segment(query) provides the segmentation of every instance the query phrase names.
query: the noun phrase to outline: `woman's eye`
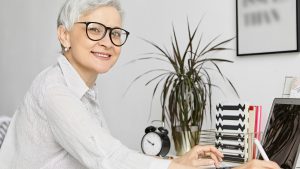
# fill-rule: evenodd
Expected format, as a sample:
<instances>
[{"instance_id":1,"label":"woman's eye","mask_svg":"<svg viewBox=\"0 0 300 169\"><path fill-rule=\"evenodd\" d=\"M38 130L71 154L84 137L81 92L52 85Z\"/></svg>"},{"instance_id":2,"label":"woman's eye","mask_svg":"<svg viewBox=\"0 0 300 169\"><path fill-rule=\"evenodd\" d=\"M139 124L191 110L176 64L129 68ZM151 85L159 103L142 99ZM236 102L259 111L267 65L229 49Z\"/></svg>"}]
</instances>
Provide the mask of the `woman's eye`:
<instances>
[{"instance_id":1,"label":"woman's eye","mask_svg":"<svg viewBox=\"0 0 300 169\"><path fill-rule=\"evenodd\" d=\"M115 38L120 38L121 36L121 32L117 31L113 31L111 34L112 37Z\"/></svg>"},{"instance_id":2,"label":"woman's eye","mask_svg":"<svg viewBox=\"0 0 300 169\"><path fill-rule=\"evenodd\" d=\"M102 32L99 28L93 27L91 28L90 28L87 30L91 33L98 34Z\"/></svg>"}]
</instances>

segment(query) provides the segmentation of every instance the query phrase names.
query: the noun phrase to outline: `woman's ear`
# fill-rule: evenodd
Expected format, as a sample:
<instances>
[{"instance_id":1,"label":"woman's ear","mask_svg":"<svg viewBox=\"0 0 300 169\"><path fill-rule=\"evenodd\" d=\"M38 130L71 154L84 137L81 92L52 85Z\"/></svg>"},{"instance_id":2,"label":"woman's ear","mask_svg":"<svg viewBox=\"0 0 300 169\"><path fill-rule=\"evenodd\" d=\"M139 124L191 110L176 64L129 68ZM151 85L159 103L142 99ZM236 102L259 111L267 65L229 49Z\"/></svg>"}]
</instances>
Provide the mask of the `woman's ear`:
<instances>
[{"instance_id":1,"label":"woman's ear","mask_svg":"<svg viewBox=\"0 0 300 169\"><path fill-rule=\"evenodd\" d=\"M57 35L60 42L62 46L66 48L70 48L70 38L68 30L64 27L66 26L60 25L57 29Z\"/></svg>"}]
</instances>

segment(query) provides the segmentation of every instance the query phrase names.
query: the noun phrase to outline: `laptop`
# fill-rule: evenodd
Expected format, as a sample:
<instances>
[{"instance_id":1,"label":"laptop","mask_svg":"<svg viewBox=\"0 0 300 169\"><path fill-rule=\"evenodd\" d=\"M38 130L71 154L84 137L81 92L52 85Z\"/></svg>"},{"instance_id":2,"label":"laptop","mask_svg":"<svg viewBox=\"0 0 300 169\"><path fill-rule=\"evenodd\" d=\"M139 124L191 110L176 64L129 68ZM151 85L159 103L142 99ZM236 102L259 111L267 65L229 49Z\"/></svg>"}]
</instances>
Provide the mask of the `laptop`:
<instances>
[{"instance_id":1,"label":"laptop","mask_svg":"<svg viewBox=\"0 0 300 169\"><path fill-rule=\"evenodd\" d=\"M268 156L271 161L275 161L281 168L286 169L298 169L300 160L297 165L298 158L300 150L299 144L300 142L300 99L294 98L275 98L271 107L269 116L261 142ZM235 167L242 164L235 163L223 162L220 168L227 169ZM258 159L263 159L259 153L258 155Z\"/></svg>"},{"instance_id":2,"label":"laptop","mask_svg":"<svg viewBox=\"0 0 300 169\"><path fill-rule=\"evenodd\" d=\"M300 138L300 99L296 98L275 98L273 102L265 130L261 141L266 153L271 161L277 162L280 167L284 169L295 169L297 165L298 158L299 152L300 146L299 148ZM262 159L261 155L258 155L259 159Z\"/></svg>"}]
</instances>

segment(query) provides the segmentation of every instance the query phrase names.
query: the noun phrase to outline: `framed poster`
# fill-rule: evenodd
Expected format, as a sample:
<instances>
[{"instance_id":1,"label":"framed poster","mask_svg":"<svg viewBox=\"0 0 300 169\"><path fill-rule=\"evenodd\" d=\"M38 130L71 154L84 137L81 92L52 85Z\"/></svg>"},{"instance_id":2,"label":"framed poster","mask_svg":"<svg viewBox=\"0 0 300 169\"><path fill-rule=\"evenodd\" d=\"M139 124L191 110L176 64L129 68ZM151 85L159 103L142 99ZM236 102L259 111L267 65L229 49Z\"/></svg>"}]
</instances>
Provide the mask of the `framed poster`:
<instances>
[{"instance_id":1,"label":"framed poster","mask_svg":"<svg viewBox=\"0 0 300 169\"><path fill-rule=\"evenodd\" d=\"M294 52L299 52L299 46L299 0L236 0L236 21L237 43L237 55L240 56L246 55L269 54L273 53Z\"/></svg>"}]
</instances>

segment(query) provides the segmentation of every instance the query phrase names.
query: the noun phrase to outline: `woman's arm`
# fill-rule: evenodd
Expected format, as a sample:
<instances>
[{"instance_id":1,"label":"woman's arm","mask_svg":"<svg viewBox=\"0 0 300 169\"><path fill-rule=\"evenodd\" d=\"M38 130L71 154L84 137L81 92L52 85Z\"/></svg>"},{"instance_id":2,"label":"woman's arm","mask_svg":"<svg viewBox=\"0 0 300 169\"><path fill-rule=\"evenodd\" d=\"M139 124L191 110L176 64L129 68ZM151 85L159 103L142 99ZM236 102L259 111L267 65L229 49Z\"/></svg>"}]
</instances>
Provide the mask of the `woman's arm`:
<instances>
[{"instance_id":1,"label":"woman's arm","mask_svg":"<svg viewBox=\"0 0 300 169\"><path fill-rule=\"evenodd\" d=\"M93 169L104 168L141 169L166 169L170 162L166 160L155 159L133 151L126 147L113 137L110 134L107 130L103 128L94 114L89 112L79 98L75 97L67 87L57 86L59 87L51 87L45 94L43 106L49 126L55 139L62 147L65 150L87 168Z\"/></svg>"}]
</instances>

